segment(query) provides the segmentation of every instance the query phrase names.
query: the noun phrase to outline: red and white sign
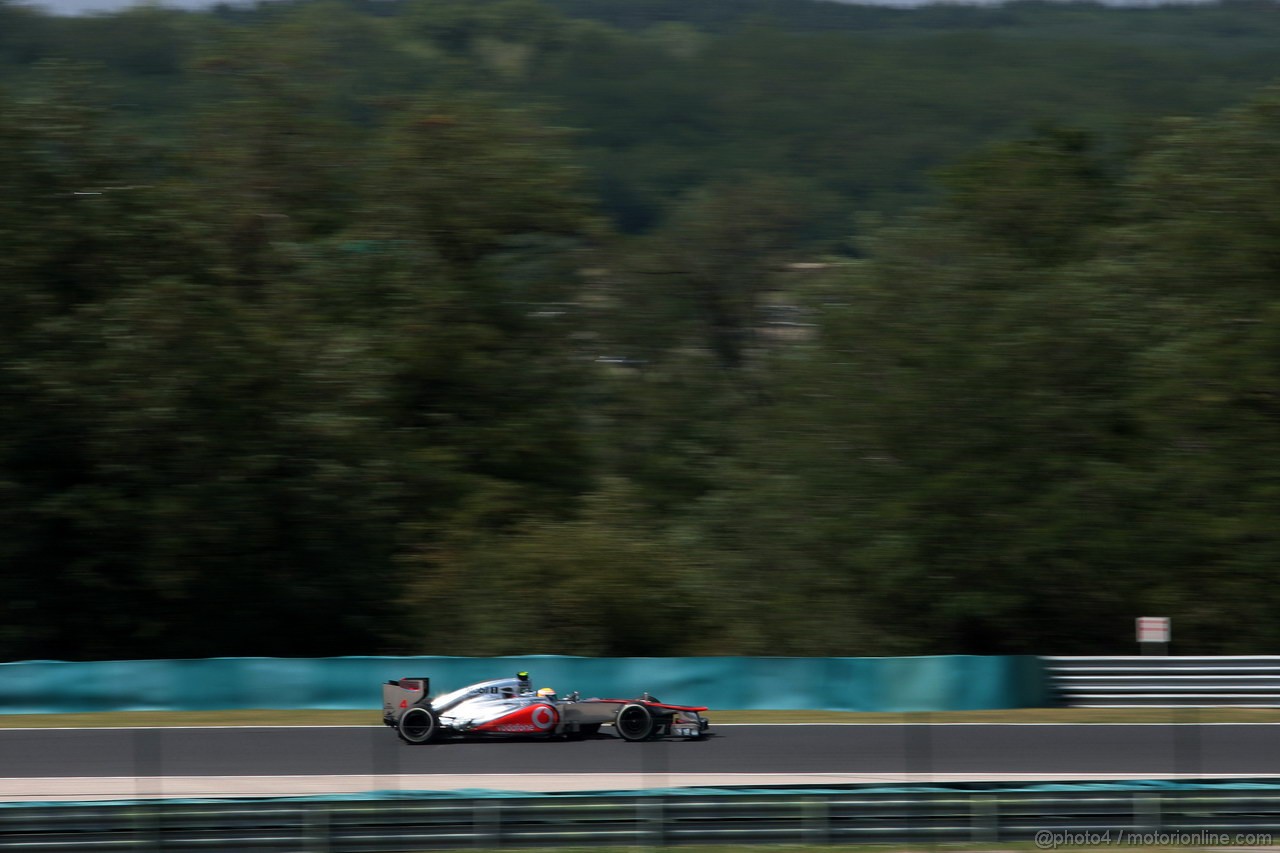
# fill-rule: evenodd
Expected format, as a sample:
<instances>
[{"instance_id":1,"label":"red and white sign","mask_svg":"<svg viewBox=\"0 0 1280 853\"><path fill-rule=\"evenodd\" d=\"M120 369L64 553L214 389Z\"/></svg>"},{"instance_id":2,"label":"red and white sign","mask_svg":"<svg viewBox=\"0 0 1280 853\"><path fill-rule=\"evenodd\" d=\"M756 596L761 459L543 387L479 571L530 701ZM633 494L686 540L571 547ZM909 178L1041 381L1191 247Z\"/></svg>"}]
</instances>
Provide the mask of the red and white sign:
<instances>
[{"instance_id":1,"label":"red and white sign","mask_svg":"<svg viewBox=\"0 0 1280 853\"><path fill-rule=\"evenodd\" d=\"M1138 617L1136 621L1137 639L1138 643L1169 643L1171 631L1169 617Z\"/></svg>"}]
</instances>

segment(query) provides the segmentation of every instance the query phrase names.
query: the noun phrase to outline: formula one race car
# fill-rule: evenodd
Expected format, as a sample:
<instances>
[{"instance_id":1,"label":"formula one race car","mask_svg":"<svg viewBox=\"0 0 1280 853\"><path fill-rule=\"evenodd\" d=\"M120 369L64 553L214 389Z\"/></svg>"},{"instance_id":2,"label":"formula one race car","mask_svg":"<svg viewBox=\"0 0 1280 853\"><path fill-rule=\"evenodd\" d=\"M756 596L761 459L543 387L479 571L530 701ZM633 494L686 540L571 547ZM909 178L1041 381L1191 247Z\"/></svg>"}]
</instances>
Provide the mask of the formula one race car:
<instances>
[{"instance_id":1,"label":"formula one race car","mask_svg":"<svg viewBox=\"0 0 1280 853\"><path fill-rule=\"evenodd\" d=\"M422 744L456 735L579 738L597 733L604 725L611 725L622 739L633 742L670 737L694 739L703 737L710 723L701 714L706 707L669 705L647 694L635 699L581 699L577 693L560 698L549 688L532 691L528 673L522 672L513 677L477 683L430 699L428 678L404 678L383 684L383 720L408 744Z\"/></svg>"}]
</instances>

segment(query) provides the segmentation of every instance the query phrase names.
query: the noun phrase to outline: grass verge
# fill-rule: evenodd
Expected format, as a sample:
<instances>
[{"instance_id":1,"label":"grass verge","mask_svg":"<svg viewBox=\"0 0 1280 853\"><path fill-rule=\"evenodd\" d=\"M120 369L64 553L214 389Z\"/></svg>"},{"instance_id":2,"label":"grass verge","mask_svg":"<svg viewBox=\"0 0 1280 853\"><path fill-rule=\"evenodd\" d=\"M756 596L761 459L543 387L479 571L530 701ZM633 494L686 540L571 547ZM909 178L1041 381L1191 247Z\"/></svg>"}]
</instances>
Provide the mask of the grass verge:
<instances>
[{"instance_id":1,"label":"grass verge","mask_svg":"<svg viewBox=\"0 0 1280 853\"><path fill-rule=\"evenodd\" d=\"M714 710L707 712L713 725L727 723L878 723L882 724L925 723L1280 723L1280 709L1218 708L1114 709L1066 708L1030 708L976 711L903 713L875 713L812 711ZM159 712L147 711L73 714L0 714L0 728L179 726L230 726L377 725L381 723L380 711L248 710L191 712Z\"/></svg>"}]
</instances>

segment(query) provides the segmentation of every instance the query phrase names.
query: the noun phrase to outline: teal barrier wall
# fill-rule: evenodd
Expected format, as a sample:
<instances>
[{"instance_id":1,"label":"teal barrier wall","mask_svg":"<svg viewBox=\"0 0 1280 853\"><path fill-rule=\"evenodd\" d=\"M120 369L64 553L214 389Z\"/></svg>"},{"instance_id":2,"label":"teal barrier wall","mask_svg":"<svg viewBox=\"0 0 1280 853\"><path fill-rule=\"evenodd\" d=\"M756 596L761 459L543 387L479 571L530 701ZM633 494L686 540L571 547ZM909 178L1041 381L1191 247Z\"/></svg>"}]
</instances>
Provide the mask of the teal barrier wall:
<instances>
[{"instance_id":1,"label":"teal barrier wall","mask_svg":"<svg viewBox=\"0 0 1280 853\"><path fill-rule=\"evenodd\" d=\"M0 713L64 713L100 711L262 709L379 709L381 682L408 676L430 676L433 694L527 669L537 687L553 686L562 693L578 690L585 696L628 697L646 691L668 702L706 705L718 709L817 709L859 711L941 711L1043 706L1049 704L1045 670L1039 657L948 656L903 658L764 658L728 657L648 658L588 658L556 656L485 657L351 657L316 659L254 658L86 662L28 661L0 664Z\"/></svg>"}]
</instances>

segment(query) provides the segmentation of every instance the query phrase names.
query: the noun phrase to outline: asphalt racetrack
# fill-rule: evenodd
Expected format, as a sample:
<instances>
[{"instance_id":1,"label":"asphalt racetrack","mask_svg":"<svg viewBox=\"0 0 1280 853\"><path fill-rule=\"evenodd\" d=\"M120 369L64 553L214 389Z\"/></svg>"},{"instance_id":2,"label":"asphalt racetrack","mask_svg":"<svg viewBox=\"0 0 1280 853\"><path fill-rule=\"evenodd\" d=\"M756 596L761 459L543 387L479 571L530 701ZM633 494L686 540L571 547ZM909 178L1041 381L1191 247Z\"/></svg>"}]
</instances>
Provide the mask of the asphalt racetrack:
<instances>
[{"instance_id":1,"label":"asphalt racetrack","mask_svg":"<svg viewBox=\"0 0 1280 853\"><path fill-rule=\"evenodd\" d=\"M764 725L714 726L703 741L628 743L608 734L577 742L493 740L406 746L384 727L250 728L51 729L0 730L0 777L10 780L63 777L185 777L452 776L590 774L640 774L665 778L693 774L770 774L781 778L804 774L890 775L923 779L1021 775L1104 778L1114 776L1280 775L1280 725L1254 724L1192 725Z\"/></svg>"}]
</instances>

